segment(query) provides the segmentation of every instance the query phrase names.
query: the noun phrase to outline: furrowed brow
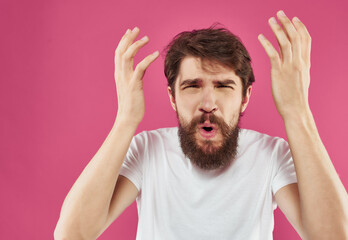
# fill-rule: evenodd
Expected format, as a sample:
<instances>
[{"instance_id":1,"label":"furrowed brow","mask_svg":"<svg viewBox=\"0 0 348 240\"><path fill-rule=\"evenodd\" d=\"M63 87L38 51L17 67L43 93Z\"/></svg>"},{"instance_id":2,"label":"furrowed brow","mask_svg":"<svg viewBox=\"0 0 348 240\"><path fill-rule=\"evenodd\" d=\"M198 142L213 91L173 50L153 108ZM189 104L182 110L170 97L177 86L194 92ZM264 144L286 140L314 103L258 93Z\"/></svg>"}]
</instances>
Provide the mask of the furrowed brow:
<instances>
[{"instance_id":1,"label":"furrowed brow","mask_svg":"<svg viewBox=\"0 0 348 240\"><path fill-rule=\"evenodd\" d=\"M187 79L183 81L180 85L181 86L193 84L197 84L202 81L199 79Z\"/></svg>"},{"instance_id":2,"label":"furrowed brow","mask_svg":"<svg viewBox=\"0 0 348 240\"><path fill-rule=\"evenodd\" d=\"M233 85L237 85L235 81L231 79L225 79L227 80L223 80L219 81L219 80L213 82L218 84L221 85L229 85L229 84Z\"/></svg>"}]
</instances>

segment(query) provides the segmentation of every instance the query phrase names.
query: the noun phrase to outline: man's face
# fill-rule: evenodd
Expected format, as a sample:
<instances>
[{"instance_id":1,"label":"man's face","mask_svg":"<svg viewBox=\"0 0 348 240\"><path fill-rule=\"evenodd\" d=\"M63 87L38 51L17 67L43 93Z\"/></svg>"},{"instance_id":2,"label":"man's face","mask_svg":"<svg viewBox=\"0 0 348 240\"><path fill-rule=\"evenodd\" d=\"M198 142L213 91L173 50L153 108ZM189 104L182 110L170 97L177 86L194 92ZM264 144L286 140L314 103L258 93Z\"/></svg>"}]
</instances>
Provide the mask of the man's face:
<instances>
[{"instance_id":1,"label":"man's face","mask_svg":"<svg viewBox=\"0 0 348 240\"><path fill-rule=\"evenodd\" d=\"M250 86L244 99L242 97L242 83L240 78L235 74L233 70L219 64L206 61L202 62L199 58L191 57L185 57L181 63L178 76L175 85L175 100L171 94L171 89L168 88L171 103L178 116L179 124L179 136L182 149L185 155L196 165L202 169L207 170L217 169L227 166L234 158L237 152L237 148L239 128L238 126L240 115L246 108L251 92L251 86Z\"/></svg>"}]
</instances>

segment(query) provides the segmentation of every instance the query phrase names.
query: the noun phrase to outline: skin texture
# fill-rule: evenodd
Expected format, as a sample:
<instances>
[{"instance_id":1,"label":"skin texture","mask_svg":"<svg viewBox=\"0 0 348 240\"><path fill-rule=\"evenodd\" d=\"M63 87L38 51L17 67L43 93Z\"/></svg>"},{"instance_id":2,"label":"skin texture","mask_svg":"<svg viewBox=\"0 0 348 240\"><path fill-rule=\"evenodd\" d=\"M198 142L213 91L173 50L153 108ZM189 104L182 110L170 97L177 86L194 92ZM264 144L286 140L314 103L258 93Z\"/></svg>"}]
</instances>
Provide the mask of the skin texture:
<instances>
[{"instance_id":1,"label":"skin texture","mask_svg":"<svg viewBox=\"0 0 348 240\"><path fill-rule=\"evenodd\" d=\"M115 52L115 77L118 100L118 111L115 123L106 139L98 151L85 168L76 181L66 197L62 207L60 217L54 232L54 239L96 239L124 210L128 206L135 200L138 192L134 184L122 177L119 178L118 174L137 127L144 115L144 96L142 88L142 78L147 68L159 55L157 51L153 54L148 55L134 69L133 64L133 59L138 50L150 40L147 37L142 40L135 41L139 33L139 29L135 28L132 30L127 30L126 34L121 39Z\"/></svg>"},{"instance_id":2,"label":"skin texture","mask_svg":"<svg viewBox=\"0 0 348 240\"><path fill-rule=\"evenodd\" d=\"M213 65L209 71L205 71L202 67L201 61L197 58L189 56L183 59L182 61L177 79L175 83L176 98L173 98L170 87L168 87L168 92L171 104L173 108L177 113L179 117L179 121L184 124L190 123L194 117L199 117L203 114L208 114L212 113L223 120L229 125L233 126L238 123L238 117L240 113L245 111L249 101L252 87L249 87L245 98L242 97L242 83L240 78L235 74L233 70L220 65ZM220 146L222 143L222 135L220 131L218 131L217 135L211 140L215 146ZM189 79L196 79L198 80L194 87L189 87L189 85L180 86L184 81ZM222 87L215 81L222 81L227 79L234 80L235 84L227 84L226 87ZM196 137L198 143L201 147L205 139L197 132Z\"/></svg>"},{"instance_id":3,"label":"skin texture","mask_svg":"<svg viewBox=\"0 0 348 240\"><path fill-rule=\"evenodd\" d=\"M311 38L304 24L297 20L299 18L294 18L293 23L285 16L282 16L278 13L279 18L286 31L283 31L274 17L270 18L269 23L271 28L275 34L279 43L280 55L271 44L263 35L259 35L259 39L269 57L271 64L271 80L273 97L277 110L283 119L291 117L295 115L300 116L309 111L308 92L310 81L310 62Z\"/></svg>"},{"instance_id":4,"label":"skin texture","mask_svg":"<svg viewBox=\"0 0 348 240\"><path fill-rule=\"evenodd\" d=\"M176 94L175 99L172 95L170 86L168 92L173 109L177 112L179 123L179 137L182 149L185 155L190 159L192 163L205 170L212 170L228 166L233 161L236 154L237 144L239 129L237 129L240 115L246 108L251 92L251 86L244 99L242 96L242 84L241 80L232 69L225 67L220 64L204 61L203 63L199 58L188 56L182 60L180 67L178 76L175 83L175 90ZM217 134L212 138L208 139L201 135L199 125L206 122L211 123L216 125ZM234 83L221 83L227 80L233 80Z\"/></svg>"},{"instance_id":5,"label":"skin texture","mask_svg":"<svg viewBox=\"0 0 348 240\"><path fill-rule=\"evenodd\" d=\"M140 49L148 43L149 38L146 36L136 42L135 40L139 34L139 28L135 27L132 31L128 29L126 33L120 41L115 53L115 77L118 102L118 107L117 118L130 124L138 125L144 117L145 109L143 86L142 78L143 78L145 71L154 60L159 56L159 52L156 51L146 57L134 68L134 57Z\"/></svg>"},{"instance_id":6,"label":"skin texture","mask_svg":"<svg viewBox=\"0 0 348 240\"><path fill-rule=\"evenodd\" d=\"M303 239L348 239L348 195L340 179L320 138L308 101L308 90L310 82L310 62L311 38L305 25L295 16L291 22L282 10L277 13L279 25L274 17L269 19L269 24L277 39L279 45L280 55L268 40L261 33L258 38L271 62L271 77L273 98L277 109L283 120L295 167L298 183L285 186L276 193L275 198L283 212Z\"/></svg>"}]
</instances>

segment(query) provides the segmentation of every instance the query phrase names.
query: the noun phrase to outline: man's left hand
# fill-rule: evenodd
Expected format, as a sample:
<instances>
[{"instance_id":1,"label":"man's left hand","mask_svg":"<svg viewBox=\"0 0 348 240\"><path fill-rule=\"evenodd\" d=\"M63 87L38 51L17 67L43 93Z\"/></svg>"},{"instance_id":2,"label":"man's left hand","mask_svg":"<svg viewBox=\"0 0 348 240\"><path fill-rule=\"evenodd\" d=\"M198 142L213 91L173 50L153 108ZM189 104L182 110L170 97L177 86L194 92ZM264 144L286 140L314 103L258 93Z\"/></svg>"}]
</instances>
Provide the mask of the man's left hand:
<instances>
[{"instance_id":1,"label":"man's left hand","mask_svg":"<svg viewBox=\"0 0 348 240\"><path fill-rule=\"evenodd\" d=\"M304 24L296 17L292 18L292 23L287 16L281 10L277 14L281 27L273 16L269 21L270 26L278 41L280 52L280 56L271 43L261 34L258 37L258 38L270 59L271 64L272 94L277 109L283 120L293 117L297 118L309 112L308 91L310 83L310 62L311 38Z\"/></svg>"}]
</instances>

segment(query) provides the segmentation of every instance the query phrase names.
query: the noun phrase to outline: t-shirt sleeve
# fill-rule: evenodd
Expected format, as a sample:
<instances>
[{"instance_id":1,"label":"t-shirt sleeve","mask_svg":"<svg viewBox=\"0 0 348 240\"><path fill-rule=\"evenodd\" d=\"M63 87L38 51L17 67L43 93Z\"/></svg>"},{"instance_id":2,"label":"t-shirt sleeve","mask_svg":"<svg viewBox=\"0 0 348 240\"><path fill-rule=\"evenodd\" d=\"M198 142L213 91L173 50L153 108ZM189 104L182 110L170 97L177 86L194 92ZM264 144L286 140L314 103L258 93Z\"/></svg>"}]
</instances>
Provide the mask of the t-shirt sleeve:
<instances>
[{"instance_id":1,"label":"t-shirt sleeve","mask_svg":"<svg viewBox=\"0 0 348 240\"><path fill-rule=\"evenodd\" d=\"M134 136L132 140L120 170L120 175L124 176L130 180L135 185L139 192L141 189L142 183L144 155L145 144L144 139L144 135L145 134L141 133L135 136Z\"/></svg>"},{"instance_id":2,"label":"t-shirt sleeve","mask_svg":"<svg viewBox=\"0 0 348 240\"><path fill-rule=\"evenodd\" d=\"M274 196L278 190L287 185L292 183L296 183L297 182L297 178L294 164L293 160L288 143L283 139L279 139L275 153L273 155L273 161L275 168L275 172L272 183L272 192Z\"/></svg>"}]
</instances>

